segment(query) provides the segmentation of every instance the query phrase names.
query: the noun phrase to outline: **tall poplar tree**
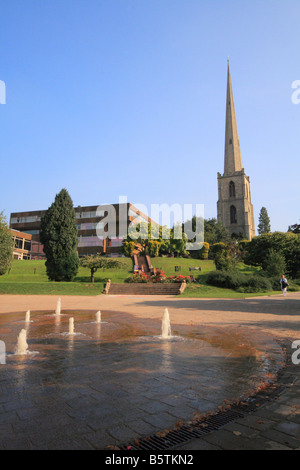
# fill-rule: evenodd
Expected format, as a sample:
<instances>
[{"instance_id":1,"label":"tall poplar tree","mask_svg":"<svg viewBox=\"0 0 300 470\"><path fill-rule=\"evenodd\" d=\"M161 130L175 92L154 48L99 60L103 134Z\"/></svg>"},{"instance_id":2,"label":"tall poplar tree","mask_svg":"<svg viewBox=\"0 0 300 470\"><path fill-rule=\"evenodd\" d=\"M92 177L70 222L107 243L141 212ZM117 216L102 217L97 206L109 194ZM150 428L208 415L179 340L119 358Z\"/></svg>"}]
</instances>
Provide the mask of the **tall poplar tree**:
<instances>
[{"instance_id":1,"label":"tall poplar tree","mask_svg":"<svg viewBox=\"0 0 300 470\"><path fill-rule=\"evenodd\" d=\"M267 209L264 207L262 207L260 212L259 217L258 231L259 235L266 233L270 233L271 232L270 219L268 215Z\"/></svg>"},{"instance_id":2,"label":"tall poplar tree","mask_svg":"<svg viewBox=\"0 0 300 470\"><path fill-rule=\"evenodd\" d=\"M0 275L4 275L11 265L12 256L13 252L13 239L12 234L9 229L3 212L0 212Z\"/></svg>"},{"instance_id":3,"label":"tall poplar tree","mask_svg":"<svg viewBox=\"0 0 300 470\"><path fill-rule=\"evenodd\" d=\"M62 189L56 196L54 201L42 218L41 223L40 241L44 246L44 250L46 257L46 266L48 278L54 281L72 281L78 272L79 264L79 259L77 251L78 239L78 233L76 223L75 211L73 207L73 203L71 197L66 189Z\"/></svg>"}]
</instances>

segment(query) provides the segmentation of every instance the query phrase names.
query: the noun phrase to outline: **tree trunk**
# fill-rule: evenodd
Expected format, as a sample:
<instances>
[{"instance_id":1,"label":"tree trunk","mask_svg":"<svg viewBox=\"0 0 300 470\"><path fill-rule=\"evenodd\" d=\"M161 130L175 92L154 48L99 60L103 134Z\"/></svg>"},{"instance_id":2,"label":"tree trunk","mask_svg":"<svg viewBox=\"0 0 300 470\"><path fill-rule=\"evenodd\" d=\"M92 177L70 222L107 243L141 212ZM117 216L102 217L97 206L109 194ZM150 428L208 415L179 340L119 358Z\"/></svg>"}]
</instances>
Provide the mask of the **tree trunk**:
<instances>
[{"instance_id":1,"label":"tree trunk","mask_svg":"<svg viewBox=\"0 0 300 470\"><path fill-rule=\"evenodd\" d=\"M91 268L91 282L94 283L94 273L95 273L97 269L93 268Z\"/></svg>"}]
</instances>

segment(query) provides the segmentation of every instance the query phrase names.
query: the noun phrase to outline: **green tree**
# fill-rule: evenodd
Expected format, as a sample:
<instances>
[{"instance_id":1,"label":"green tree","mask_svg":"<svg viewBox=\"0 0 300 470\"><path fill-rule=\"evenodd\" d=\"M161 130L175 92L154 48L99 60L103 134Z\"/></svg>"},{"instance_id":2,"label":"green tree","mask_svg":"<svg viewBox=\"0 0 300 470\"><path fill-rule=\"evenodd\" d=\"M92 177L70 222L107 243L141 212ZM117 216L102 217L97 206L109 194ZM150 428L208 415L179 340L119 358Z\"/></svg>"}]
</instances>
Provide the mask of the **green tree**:
<instances>
[{"instance_id":1,"label":"green tree","mask_svg":"<svg viewBox=\"0 0 300 470\"><path fill-rule=\"evenodd\" d=\"M170 253L175 255L178 256L182 256L186 254L187 254L186 248L187 238L184 232L183 232L181 237L177 238L175 231L172 228L170 235Z\"/></svg>"},{"instance_id":2,"label":"green tree","mask_svg":"<svg viewBox=\"0 0 300 470\"><path fill-rule=\"evenodd\" d=\"M149 256L152 257L158 257L159 253L159 251L161 243L157 241L153 240L149 240L146 248L146 252L148 252Z\"/></svg>"},{"instance_id":3,"label":"green tree","mask_svg":"<svg viewBox=\"0 0 300 470\"><path fill-rule=\"evenodd\" d=\"M285 255L286 259L287 271L293 278L300 278L300 235L295 233L295 237L292 244L290 245L289 250L286 251Z\"/></svg>"},{"instance_id":4,"label":"green tree","mask_svg":"<svg viewBox=\"0 0 300 470\"><path fill-rule=\"evenodd\" d=\"M229 243L218 242L211 246L211 250L215 264L217 270L222 270L226 271L234 269L238 260L237 251L238 246L235 242Z\"/></svg>"},{"instance_id":5,"label":"green tree","mask_svg":"<svg viewBox=\"0 0 300 470\"><path fill-rule=\"evenodd\" d=\"M77 251L78 240L78 236L75 213L72 200L67 190L63 189L56 196L54 201L41 220L41 227L40 238L41 242L44 246L44 250L46 257L46 266L48 278L54 281L72 281L78 272L79 264L79 259Z\"/></svg>"},{"instance_id":6,"label":"green tree","mask_svg":"<svg viewBox=\"0 0 300 470\"><path fill-rule=\"evenodd\" d=\"M214 218L208 219L204 219L200 217L193 216L190 221L185 222L184 226L185 232L189 241L194 241L197 233L198 238L203 237L205 242L206 242L210 245L221 242L230 242L230 235L227 229L223 227L222 223L217 221L218 220ZM191 221L191 230L186 229L190 224Z\"/></svg>"},{"instance_id":7,"label":"green tree","mask_svg":"<svg viewBox=\"0 0 300 470\"><path fill-rule=\"evenodd\" d=\"M247 252L245 258L245 263L250 265L259 266L266 270L268 256L271 250L284 256L286 265L286 270L289 275L295 278L300 276L300 235L289 232L274 232L272 233L263 234L253 238L247 245Z\"/></svg>"},{"instance_id":8,"label":"green tree","mask_svg":"<svg viewBox=\"0 0 300 470\"><path fill-rule=\"evenodd\" d=\"M274 251L275 250L271 249L268 254L265 263L265 270L267 274L271 277L276 277L280 278L282 274L284 274L286 270L286 264L284 256L282 253Z\"/></svg>"},{"instance_id":9,"label":"green tree","mask_svg":"<svg viewBox=\"0 0 300 470\"><path fill-rule=\"evenodd\" d=\"M91 282L94 283L95 277L94 278L95 272L99 269L108 269L121 268L123 265L122 261L111 258L105 258L99 255L92 255L88 256L84 256L80 262L81 266L89 268L91 273Z\"/></svg>"},{"instance_id":10,"label":"green tree","mask_svg":"<svg viewBox=\"0 0 300 470\"><path fill-rule=\"evenodd\" d=\"M229 231L225 228L223 227L222 223L217 221L217 219L213 218L211 219L205 219L204 222L204 241L210 244L211 245L215 243L222 242L230 242L230 236Z\"/></svg>"},{"instance_id":11,"label":"green tree","mask_svg":"<svg viewBox=\"0 0 300 470\"><path fill-rule=\"evenodd\" d=\"M149 242L154 241L158 242L159 246L162 239L162 227L155 223L155 228L149 223L142 222L130 227L127 236L123 241L122 246L122 250L125 256L132 256L134 250L137 249L142 252L147 253L153 249L153 245ZM152 239L152 228L156 237Z\"/></svg>"},{"instance_id":12,"label":"green tree","mask_svg":"<svg viewBox=\"0 0 300 470\"><path fill-rule=\"evenodd\" d=\"M188 241L194 243L196 242L196 239L201 240L208 244L208 246L221 242L230 242L231 238L229 233L227 229L223 227L223 225L214 218L210 219L204 219L200 217L193 216L191 220L185 222L183 225ZM194 258L203 259L203 248L197 250L190 250L190 256Z\"/></svg>"},{"instance_id":13,"label":"green tree","mask_svg":"<svg viewBox=\"0 0 300 470\"><path fill-rule=\"evenodd\" d=\"M134 251L136 247L136 246L135 242L131 241L123 240L122 245L122 251L126 257L132 257Z\"/></svg>"},{"instance_id":14,"label":"green tree","mask_svg":"<svg viewBox=\"0 0 300 470\"><path fill-rule=\"evenodd\" d=\"M259 217L258 231L259 235L266 233L270 233L271 232L270 219L268 215L267 209L264 207L262 207L260 212Z\"/></svg>"},{"instance_id":15,"label":"green tree","mask_svg":"<svg viewBox=\"0 0 300 470\"><path fill-rule=\"evenodd\" d=\"M199 258L205 260L209 259L208 258L208 255L210 247L209 243L205 242L204 241L203 246L199 251Z\"/></svg>"},{"instance_id":16,"label":"green tree","mask_svg":"<svg viewBox=\"0 0 300 470\"><path fill-rule=\"evenodd\" d=\"M288 227L288 232L291 232L296 234L300 234L300 224L295 224Z\"/></svg>"},{"instance_id":17,"label":"green tree","mask_svg":"<svg viewBox=\"0 0 300 470\"><path fill-rule=\"evenodd\" d=\"M2 211L0 214L0 275L5 274L10 267L12 258L13 250L13 241L12 234L9 229L7 223L6 219Z\"/></svg>"}]
</instances>

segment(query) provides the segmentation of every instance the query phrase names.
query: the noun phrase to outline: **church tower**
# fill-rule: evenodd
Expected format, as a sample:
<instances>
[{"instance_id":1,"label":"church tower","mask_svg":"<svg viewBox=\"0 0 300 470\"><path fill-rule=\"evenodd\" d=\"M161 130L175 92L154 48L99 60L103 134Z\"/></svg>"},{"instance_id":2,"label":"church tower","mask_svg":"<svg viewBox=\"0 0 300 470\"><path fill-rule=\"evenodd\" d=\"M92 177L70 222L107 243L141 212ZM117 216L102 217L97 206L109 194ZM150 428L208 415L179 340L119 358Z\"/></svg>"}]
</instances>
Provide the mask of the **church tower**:
<instances>
[{"instance_id":1,"label":"church tower","mask_svg":"<svg viewBox=\"0 0 300 470\"><path fill-rule=\"evenodd\" d=\"M253 208L251 201L250 184L250 179L245 173L242 162L235 111L229 63L228 61L227 84L226 113L225 141L224 175L218 174L218 201L217 205L218 215L218 220L224 227L228 229L231 235L238 235L242 232L247 239L251 240L255 234L255 230Z\"/></svg>"}]
</instances>

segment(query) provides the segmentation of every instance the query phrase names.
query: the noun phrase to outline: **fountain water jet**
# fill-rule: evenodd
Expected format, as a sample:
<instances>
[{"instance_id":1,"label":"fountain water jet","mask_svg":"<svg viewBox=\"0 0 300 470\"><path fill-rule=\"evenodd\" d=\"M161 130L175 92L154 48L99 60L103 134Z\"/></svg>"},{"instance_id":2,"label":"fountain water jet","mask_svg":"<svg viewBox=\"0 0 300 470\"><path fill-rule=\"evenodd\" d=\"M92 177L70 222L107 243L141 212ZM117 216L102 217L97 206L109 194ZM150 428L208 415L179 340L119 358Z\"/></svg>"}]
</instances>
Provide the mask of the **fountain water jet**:
<instances>
[{"instance_id":1,"label":"fountain water jet","mask_svg":"<svg viewBox=\"0 0 300 470\"><path fill-rule=\"evenodd\" d=\"M56 315L60 315L61 313L61 298L59 298L57 302L56 313Z\"/></svg>"},{"instance_id":2,"label":"fountain water jet","mask_svg":"<svg viewBox=\"0 0 300 470\"><path fill-rule=\"evenodd\" d=\"M96 323L101 323L101 311L98 311L96 314Z\"/></svg>"},{"instance_id":3,"label":"fountain water jet","mask_svg":"<svg viewBox=\"0 0 300 470\"><path fill-rule=\"evenodd\" d=\"M28 353L27 334L25 329L22 329L18 337L18 340L17 345L15 350L15 354L18 355L25 355Z\"/></svg>"},{"instance_id":4,"label":"fountain water jet","mask_svg":"<svg viewBox=\"0 0 300 470\"><path fill-rule=\"evenodd\" d=\"M29 309L26 313L25 320L26 323L30 322L30 311Z\"/></svg>"},{"instance_id":5,"label":"fountain water jet","mask_svg":"<svg viewBox=\"0 0 300 470\"><path fill-rule=\"evenodd\" d=\"M70 318L69 321L69 335L74 335L74 318Z\"/></svg>"},{"instance_id":6,"label":"fountain water jet","mask_svg":"<svg viewBox=\"0 0 300 470\"><path fill-rule=\"evenodd\" d=\"M169 313L167 307L164 312L164 313L162 321L162 332L161 337L164 338L170 338L171 336L171 329Z\"/></svg>"}]
</instances>

